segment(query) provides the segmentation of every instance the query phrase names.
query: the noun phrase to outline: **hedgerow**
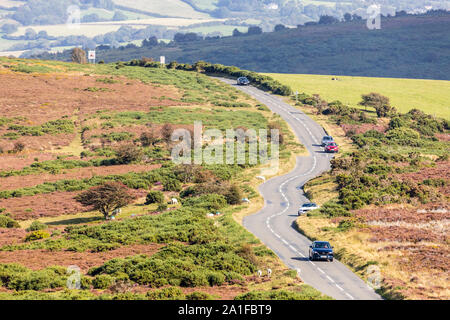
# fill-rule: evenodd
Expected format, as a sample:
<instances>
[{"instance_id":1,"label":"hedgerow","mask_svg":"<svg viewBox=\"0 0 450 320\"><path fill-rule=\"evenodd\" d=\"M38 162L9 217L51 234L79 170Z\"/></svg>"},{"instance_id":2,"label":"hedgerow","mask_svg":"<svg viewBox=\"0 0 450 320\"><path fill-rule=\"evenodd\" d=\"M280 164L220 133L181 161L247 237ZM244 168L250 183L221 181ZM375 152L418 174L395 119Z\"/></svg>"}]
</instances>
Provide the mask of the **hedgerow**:
<instances>
[{"instance_id":1,"label":"hedgerow","mask_svg":"<svg viewBox=\"0 0 450 320\"><path fill-rule=\"evenodd\" d=\"M264 90L270 91L276 94L287 96L292 95L292 89L288 86L282 84L269 76L263 75L252 71L242 70L234 66L226 66L219 64L213 64L202 61L199 61L193 65L185 64L176 64L176 70L203 72L207 74L216 75L228 76L237 78L242 77L247 77L252 84ZM143 60L138 60L134 59L126 63L127 66L139 66L149 68L164 68L166 67L157 62L147 62ZM169 68L173 68L173 64L169 64Z\"/></svg>"}]
</instances>

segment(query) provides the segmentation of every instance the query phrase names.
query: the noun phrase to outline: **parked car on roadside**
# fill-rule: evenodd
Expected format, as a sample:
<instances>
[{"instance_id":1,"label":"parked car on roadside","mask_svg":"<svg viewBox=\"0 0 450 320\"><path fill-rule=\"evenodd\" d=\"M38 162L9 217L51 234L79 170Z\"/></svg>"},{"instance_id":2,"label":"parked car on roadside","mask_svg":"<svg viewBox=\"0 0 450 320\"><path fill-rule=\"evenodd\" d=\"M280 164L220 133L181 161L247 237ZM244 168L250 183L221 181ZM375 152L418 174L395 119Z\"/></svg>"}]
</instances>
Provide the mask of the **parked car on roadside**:
<instances>
[{"instance_id":1,"label":"parked car on roadside","mask_svg":"<svg viewBox=\"0 0 450 320\"><path fill-rule=\"evenodd\" d=\"M313 261L316 260L324 260L333 261L334 257L333 247L331 246L329 242L325 241L315 241L310 245L309 250L309 259Z\"/></svg>"},{"instance_id":2,"label":"parked car on roadside","mask_svg":"<svg viewBox=\"0 0 450 320\"><path fill-rule=\"evenodd\" d=\"M339 147L335 142L331 142L331 143L326 144L325 148L325 152L330 153L338 153L339 151Z\"/></svg>"},{"instance_id":3,"label":"parked car on roadside","mask_svg":"<svg viewBox=\"0 0 450 320\"><path fill-rule=\"evenodd\" d=\"M327 136L329 135L325 136L324 136L322 140L322 144L321 142L322 147L324 147L329 143L334 142L334 140L332 136Z\"/></svg>"},{"instance_id":4,"label":"parked car on roadside","mask_svg":"<svg viewBox=\"0 0 450 320\"><path fill-rule=\"evenodd\" d=\"M250 82L247 77L239 77L237 80L237 84L240 85L249 85L250 83Z\"/></svg>"},{"instance_id":5,"label":"parked car on roadside","mask_svg":"<svg viewBox=\"0 0 450 320\"><path fill-rule=\"evenodd\" d=\"M298 214L299 216L308 212L312 210L318 209L320 208L317 204L313 203L306 203L302 205L298 211Z\"/></svg>"}]
</instances>

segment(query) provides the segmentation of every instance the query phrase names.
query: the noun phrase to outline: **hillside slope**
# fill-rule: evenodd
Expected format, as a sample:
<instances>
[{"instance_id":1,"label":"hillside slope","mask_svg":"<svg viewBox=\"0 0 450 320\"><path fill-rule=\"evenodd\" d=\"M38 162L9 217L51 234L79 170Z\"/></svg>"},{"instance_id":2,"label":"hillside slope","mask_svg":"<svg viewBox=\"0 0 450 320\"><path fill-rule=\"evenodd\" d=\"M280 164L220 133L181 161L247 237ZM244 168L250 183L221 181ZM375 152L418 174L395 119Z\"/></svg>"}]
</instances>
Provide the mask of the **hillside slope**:
<instances>
[{"instance_id":1,"label":"hillside slope","mask_svg":"<svg viewBox=\"0 0 450 320\"><path fill-rule=\"evenodd\" d=\"M213 39L162 45L152 48L124 48L99 52L99 58L109 62L114 61L124 61L145 56L156 58L164 54L169 62L173 60L180 62L189 63L201 60L228 65L235 65L244 69L270 73L324 74L381 77L438 79L450 80L450 49L450 32L450 15L433 17L421 16L411 16L382 19L382 30L368 30L365 21L358 21L328 25L316 25L257 35ZM62 55L46 58L69 59L69 53Z\"/></svg>"},{"instance_id":2,"label":"hillside slope","mask_svg":"<svg viewBox=\"0 0 450 320\"><path fill-rule=\"evenodd\" d=\"M279 128L285 138L280 146L281 166L288 169L292 157L303 150L280 118L248 96L226 85L195 72L123 66L123 64L83 65L55 62L0 58L0 206L0 299L192 299L327 299L321 293L302 282L294 271L288 269L258 240L235 221L235 215L258 208L262 201L255 190L260 166L249 164L240 166L223 164L177 165L171 161L170 152L175 143L169 138L175 129L193 129L193 121L202 121L204 129L213 128L222 131L237 128L266 129L270 126ZM130 201L120 205L121 212L103 216L90 205L77 201L81 195L113 184ZM68 266L79 267L79 290L67 290ZM257 277L256 271L272 269L272 276ZM244 197L250 199L250 203L240 201Z\"/></svg>"}]
</instances>

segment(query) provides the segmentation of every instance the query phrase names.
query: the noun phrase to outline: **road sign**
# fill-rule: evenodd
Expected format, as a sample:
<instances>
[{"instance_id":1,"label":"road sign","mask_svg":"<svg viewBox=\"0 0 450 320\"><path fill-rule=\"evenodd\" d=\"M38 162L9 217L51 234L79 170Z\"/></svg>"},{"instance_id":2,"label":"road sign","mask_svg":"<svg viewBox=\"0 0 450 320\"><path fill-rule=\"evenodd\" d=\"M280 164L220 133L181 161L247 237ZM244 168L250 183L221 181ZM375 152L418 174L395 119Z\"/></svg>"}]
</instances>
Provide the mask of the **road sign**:
<instances>
[{"instance_id":1,"label":"road sign","mask_svg":"<svg viewBox=\"0 0 450 320\"><path fill-rule=\"evenodd\" d=\"M95 60L96 58L96 52L94 51L88 51L88 59L91 60Z\"/></svg>"},{"instance_id":2,"label":"road sign","mask_svg":"<svg viewBox=\"0 0 450 320\"><path fill-rule=\"evenodd\" d=\"M166 59L165 56L160 56L160 62L161 64L165 64L166 63Z\"/></svg>"}]
</instances>

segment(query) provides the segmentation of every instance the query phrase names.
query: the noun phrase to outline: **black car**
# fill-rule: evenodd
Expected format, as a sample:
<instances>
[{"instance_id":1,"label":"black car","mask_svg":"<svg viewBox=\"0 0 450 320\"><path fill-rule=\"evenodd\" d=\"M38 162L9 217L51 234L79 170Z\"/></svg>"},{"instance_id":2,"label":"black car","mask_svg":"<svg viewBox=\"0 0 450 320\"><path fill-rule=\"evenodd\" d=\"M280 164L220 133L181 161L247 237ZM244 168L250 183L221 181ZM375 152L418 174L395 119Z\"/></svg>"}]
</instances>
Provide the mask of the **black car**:
<instances>
[{"instance_id":1,"label":"black car","mask_svg":"<svg viewBox=\"0 0 450 320\"><path fill-rule=\"evenodd\" d=\"M249 85L250 83L251 82L247 79L249 78L243 77L239 77L237 80L237 84L240 85Z\"/></svg>"},{"instance_id":2,"label":"black car","mask_svg":"<svg viewBox=\"0 0 450 320\"><path fill-rule=\"evenodd\" d=\"M334 255L333 248L330 244L329 242L323 241L315 241L310 245L309 254L309 259L313 261L316 260L326 260L333 261Z\"/></svg>"}]
</instances>

